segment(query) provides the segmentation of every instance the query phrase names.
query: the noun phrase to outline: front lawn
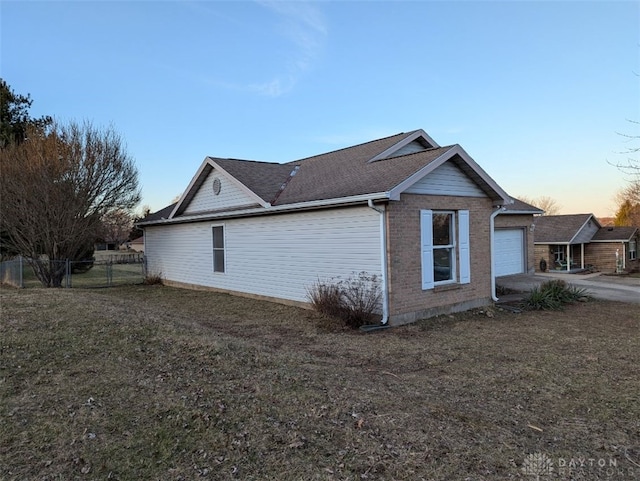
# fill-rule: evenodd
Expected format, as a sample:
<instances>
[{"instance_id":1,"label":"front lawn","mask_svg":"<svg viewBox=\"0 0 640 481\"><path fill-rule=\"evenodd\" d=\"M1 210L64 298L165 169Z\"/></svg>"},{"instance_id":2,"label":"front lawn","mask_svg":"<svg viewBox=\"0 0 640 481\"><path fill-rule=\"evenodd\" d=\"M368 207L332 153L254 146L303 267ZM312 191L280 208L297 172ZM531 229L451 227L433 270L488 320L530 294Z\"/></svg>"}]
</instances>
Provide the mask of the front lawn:
<instances>
[{"instance_id":1,"label":"front lawn","mask_svg":"<svg viewBox=\"0 0 640 481\"><path fill-rule=\"evenodd\" d=\"M69 289L0 289L0 480L228 480L498 480L511 479L621 480L640 479L640 311L637 305L603 302L578 303L558 312L495 312L494 318L476 311L368 334L332 328L314 312L221 294L141 285L97 290Z\"/></svg>"}]
</instances>

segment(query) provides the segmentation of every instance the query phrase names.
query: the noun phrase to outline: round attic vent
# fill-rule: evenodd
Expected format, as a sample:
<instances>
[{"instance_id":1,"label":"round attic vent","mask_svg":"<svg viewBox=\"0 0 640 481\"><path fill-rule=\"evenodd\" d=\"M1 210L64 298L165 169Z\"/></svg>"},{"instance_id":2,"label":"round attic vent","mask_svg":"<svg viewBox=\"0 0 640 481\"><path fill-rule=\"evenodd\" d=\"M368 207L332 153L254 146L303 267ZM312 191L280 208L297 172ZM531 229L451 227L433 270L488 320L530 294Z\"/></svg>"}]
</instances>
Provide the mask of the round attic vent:
<instances>
[{"instance_id":1,"label":"round attic vent","mask_svg":"<svg viewBox=\"0 0 640 481\"><path fill-rule=\"evenodd\" d=\"M213 185L213 191L215 195L219 195L219 194L221 190L221 182L219 178L215 178L214 177L212 187Z\"/></svg>"}]
</instances>

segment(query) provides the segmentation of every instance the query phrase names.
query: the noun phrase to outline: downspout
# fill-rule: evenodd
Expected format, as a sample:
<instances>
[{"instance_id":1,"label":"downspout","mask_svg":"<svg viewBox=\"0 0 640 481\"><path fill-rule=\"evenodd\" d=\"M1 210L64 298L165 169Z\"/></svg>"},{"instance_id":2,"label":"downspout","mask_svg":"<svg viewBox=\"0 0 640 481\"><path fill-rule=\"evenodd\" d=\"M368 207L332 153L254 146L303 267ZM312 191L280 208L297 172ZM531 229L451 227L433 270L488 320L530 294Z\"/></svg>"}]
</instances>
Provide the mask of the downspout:
<instances>
[{"instance_id":1,"label":"downspout","mask_svg":"<svg viewBox=\"0 0 640 481\"><path fill-rule=\"evenodd\" d=\"M386 253L387 249L386 235L387 231L386 227L385 210L374 206L372 199L368 199L368 206L372 209L380 214L380 220L381 260L381 270L382 280L381 284L382 296L382 318L381 322L383 325L387 325L389 316L388 309L388 291L387 280L388 276L387 269L387 257Z\"/></svg>"},{"instance_id":2,"label":"downspout","mask_svg":"<svg viewBox=\"0 0 640 481\"><path fill-rule=\"evenodd\" d=\"M498 302L498 298L496 295L495 268L494 243L495 217L502 212L503 212L507 209L503 206L499 206L495 211L493 211L490 217L490 247L491 269L491 297L494 302Z\"/></svg>"}]
</instances>

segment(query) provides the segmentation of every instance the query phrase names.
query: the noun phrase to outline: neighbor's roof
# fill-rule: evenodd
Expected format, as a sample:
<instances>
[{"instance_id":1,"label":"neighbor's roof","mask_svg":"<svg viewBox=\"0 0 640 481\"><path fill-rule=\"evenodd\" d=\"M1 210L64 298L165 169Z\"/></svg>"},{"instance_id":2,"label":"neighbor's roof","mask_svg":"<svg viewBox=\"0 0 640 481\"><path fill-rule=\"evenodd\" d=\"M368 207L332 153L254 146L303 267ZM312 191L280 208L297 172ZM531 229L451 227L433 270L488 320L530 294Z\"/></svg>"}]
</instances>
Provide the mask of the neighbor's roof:
<instances>
[{"instance_id":1,"label":"neighbor's roof","mask_svg":"<svg viewBox=\"0 0 640 481\"><path fill-rule=\"evenodd\" d=\"M149 214L139 222L149 222L161 220L168 219L170 215L177 203L174 203L158 211Z\"/></svg>"},{"instance_id":2,"label":"neighbor's roof","mask_svg":"<svg viewBox=\"0 0 640 481\"><path fill-rule=\"evenodd\" d=\"M609 226L607 227L603 227L596 232L592 239L592 242L627 242L635 236L636 236L639 228L633 227L613 227Z\"/></svg>"},{"instance_id":3,"label":"neighbor's roof","mask_svg":"<svg viewBox=\"0 0 640 481\"><path fill-rule=\"evenodd\" d=\"M497 204L503 204L509 201L509 197L459 145L440 147L422 129L406 133L402 133L327 153L283 164L211 157L206 158L178 203L143 219L143 223L178 217L183 213L211 171L215 169L228 176L255 201L255 205L264 207L296 205L307 202L319 202L373 195L383 198L399 198L400 192L445 162L452 162L468 176Z\"/></svg>"},{"instance_id":4,"label":"neighbor's roof","mask_svg":"<svg viewBox=\"0 0 640 481\"><path fill-rule=\"evenodd\" d=\"M593 214L571 214L568 215L539 216L534 219L535 228L534 233L534 242L545 244L563 244L570 243L581 229L591 220L600 226Z\"/></svg>"}]
</instances>

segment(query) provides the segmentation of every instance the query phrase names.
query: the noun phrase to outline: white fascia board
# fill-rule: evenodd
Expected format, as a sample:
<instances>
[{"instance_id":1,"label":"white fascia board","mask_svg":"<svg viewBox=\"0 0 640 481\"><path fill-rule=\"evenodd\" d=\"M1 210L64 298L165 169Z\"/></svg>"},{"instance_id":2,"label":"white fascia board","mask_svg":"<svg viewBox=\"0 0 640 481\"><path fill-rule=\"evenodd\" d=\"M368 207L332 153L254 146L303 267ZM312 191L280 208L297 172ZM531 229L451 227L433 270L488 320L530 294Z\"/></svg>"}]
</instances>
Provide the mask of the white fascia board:
<instances>
[{"instance_id":1,"label":"white fascia board","mask_svg":"<svg viewBox=\"0 0 640 481\"><path fill-rule=\"evenodd\" d=\"M580 228L579 228L569 242L569 244L572 244L574 240L581 232L587 225L590 221L594 221L599 228L601 228L602 227L592 213L590 215Z\"/></svg>"},{"instance_id":2,"label":"white fascia board","mask_svg":"<svg viewBox=\"0 0 640 481\"><path fill-rule=\"evenodd\" d=\"M200 166L187 187L182 194L168 218L172 219L182 206L191 191L195 186L202 175L208 175L209 172L204 173L207 168L212 166L209 161L209 157L206 157Z\"/></svg>"},{"instance_id":3,"label":"white fascia board","mask_svg":"<svg viewBox=\"0 0 640 481\"><path fill-rule=\"evenodd\" d=\"M173 210L169 216L169 219L173 218L182 209L184 201L192 194L196 193L192 191L199 187L205 176L209 175L210 171L209 167L216 170L221 173L221 176L225 178L237 186L245 193L254 199L257 203L263 207L269 207L270 203L266 202L260 197L230 174L218 164L210 157L206 157L198 170L192 179L189 185L180 198Z\"/></svg>"},{"instance_id":4,"label":"white fascia board","mask_svg":"<svg viewBox=\"0 0 640 481\"><path fill-rule=\"evenodd\" d=\"M591 240L587 243L626 243L632 240L633 236L628 239L620 239L600 240Z\"/></svg>"},{"instance_id":5,"label":"white fascia board","mask_svg":"<svg viewBox=\"0 0 640 481\"><path fill-rule=\"evenodd\" d=\"M389 200L389 192L378 192L380 193L365 194L361 195L338 198L303 202L273 206L270 205L265 208L253 208L237 210L219 212L212 214L206 214L186 216L159 220L149 222L139 223L140 226L163 225L178 223L198 222L219 219L265 215L276 213L283 213L293 211L297 211L344 206L352 204L366 203L370 200L374 201L381 200Z\"/></svg>"},{"instance_id":6,"label":"white fascia board","mask_svg":"<svg viewBox=\"0 0 640 481\"><path fill-rule=\"evenodd\" d=\"M410 135L387 149L374 157L367 162L369 163L386 158L395 152L399 150L408 144L419 138L423 138L426 142L430 144L435 148L440 147L424 130L420 129Z\"/></svg>"},{"instance_id":7,"label":"white fascia board","mask_svg":"<svg viewBox=\"0 0 640 481\"><path fill-rule=\"evenodd\" d=\"M510 211L501 212L497 215L538 215L544 212L545 211L526 211L508 210Z\"/></svg>"},{"instance_id":8,"label":"white fascia board","mask_svg":"<svg viewBox=\"0 0 640 481\"><path fill-rule=\"evenodd\" d=\"M418 181L455 156L458 155L473 169L475 173L485 181L503 201L496 205L508 205L513 203L512 198L483 170L464 150L460 145L455 145L437 158L393 188L390 192L390 200L399 200L400 194L409 188Z\"/></svg>"}]
</instances>

